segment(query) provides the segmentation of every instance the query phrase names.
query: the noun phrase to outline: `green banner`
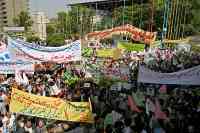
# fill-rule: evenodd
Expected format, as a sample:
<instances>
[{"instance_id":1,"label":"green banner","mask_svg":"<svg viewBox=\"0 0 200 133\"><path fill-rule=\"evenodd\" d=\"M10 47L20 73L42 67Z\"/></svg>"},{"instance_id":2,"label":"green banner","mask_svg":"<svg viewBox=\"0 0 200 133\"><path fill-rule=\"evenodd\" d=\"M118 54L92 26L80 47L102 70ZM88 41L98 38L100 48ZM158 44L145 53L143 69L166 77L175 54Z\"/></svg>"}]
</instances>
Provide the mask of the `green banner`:
<instances>
[{"instance_id":1,"label":"green banner","mask_svg":"<svg viewBox=\"0 0 200 133\"><path fill-rule=\"evenodd\" d=\"M145 45L143 44L139 44L127 42L118 42L117 48L118 47L120 49L126 50L129 51L144 51Z\"/></svg>"},{"instance_id":2,"label":"green banner","mask_svg":"<svg viewBox=\"0 0 200 133\"><path fill-rule=\"evenodd\" d=\"M82 56L87 57L88 57L92 56L93 52L92 48L83 48L82 51Z\"/></svg>"},{"instance_id":3,"label":"green banner","mask_svg":"<svg viewBox=\"0 0 200 133\"><path fill-rule=\"evenodd\" d=\"M63 77L66 84L70 85L74 83L80 79L75 75L71 74L73 73L67 70L64 72L64 73Z\"/></svg>"},{"instance_id":4,"label":"green banner","mask_svg":"<svg viewBox=\"0 0 200 133\"><path fill-rule=\"evenodd\" d=\"M121 49L115 48L111 49L99 49L95 52L97 52L97 57L106 58L111 58L118 59L122 57L122 54Z\"/></svg>"}]
</instances>

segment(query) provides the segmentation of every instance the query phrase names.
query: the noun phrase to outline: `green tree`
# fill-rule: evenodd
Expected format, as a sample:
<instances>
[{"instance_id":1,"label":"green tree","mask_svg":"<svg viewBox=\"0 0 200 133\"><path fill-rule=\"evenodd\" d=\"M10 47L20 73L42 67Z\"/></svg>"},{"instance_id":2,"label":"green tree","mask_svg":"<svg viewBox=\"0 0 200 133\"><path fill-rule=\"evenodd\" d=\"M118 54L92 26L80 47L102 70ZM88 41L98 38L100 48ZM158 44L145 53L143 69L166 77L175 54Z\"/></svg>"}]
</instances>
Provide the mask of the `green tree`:
<instances>
[{"instance_id":1,"label":"green tree","mask_svg":"<svg viewBox=\"0 0 200 133\"><path fill-rule=\"evenodd\" d=\"M174 36L172 39L178 38L183 35L187 36L199 33L200 29L200 1L198 0L170 0L171 4L169 4L169 8L168 27L168 32L171 32L172 36ZM132 24L132 25L143 29L148 30L148 26L150 23L151 14L151 10L150 9L152 5L148 1L144 0L143 3L138 3L137 1L133 0L134 1L132 5L124 7L122 6L114 9L112 13L112 16L105 16L112 18L112 22L114 26L122 25L123 23L126 24ZM164 13L165 0L154 0L154 7L153 12L154 16L153 21L153 31L162 32L163 29ZM103 25L100 27L104 27L104 25L108 25L109 21L106 22L108 23L100 23Z\"/></svg>"},{"instance_id":2,"label":"green tree","mask_svg":"<svg viewBox=\"0 0 200 133\"><path fill-rule=\"evenodd\" d=\"M193 27L194 34L195 33L199 33L200 31L200 1L198 0L191 0L192 4L191 9L190 10L192 15L191 24Z\"/></svg>"},{"instance_id":3,"label":"green tree","mask_svg":"<svg viewBox=\"0 0 200 133\"><path fill-rule=\"evenodd\" d=\"M115 81L112 79L105 76L101 76L99 79L98 86L99 84L99 87L103 88L110 89L110 87L117 81Z\"/></svg>"},{"instance_id":4,"label":"green tree","mask_svg":"<svg viewBox=\"0 0 200 133\"><path fill-rule=\"evenodd\" d=\"M148 27L150 23L151 15L152 13L150 9L153 6L147 1L143 0L143 2L134 1L134 3L132 3L132 5L124 7L122 6L114 9L112 13L112 17L114 25L114 26L118 26L123 24L130 24L137 27L141 28L145 30L149 30ZM154 6L153 13L154 17L153 24L153 30L156 31L160 31L162 30L163 22L164 8L164 4L163 0L154 0Z\"/></svg>"},{"instance_id":5,"label":"green tree","mask_svg":"<svg viewBox=\"0 0 200 133\"><path fill-rule=\"evenodd\" d=\"M66 25L67 23L66 24L67 21L67 13L65 12L58 12L57 15L57 28L58 32L62 33L66 33L67 28L66 30L67 27Z\"/></svg>"},{"instance_id":6,"label":"green tree","mask_svg":"<svg viewBox=\"0 0 200 133\"><path fill-rule=\"evenodd\" d=\"M70 11L68 11L67 16L67 24L68 34L72 34L70 35L75 34L79 34L80 32L80 28L79 30L80 24L79 26L80 22L79 11L79 7L75 7L77 6L73 7L72 7Z\"/></svg>"},{"instance_id":7,"label":"green tree","mask_svg":"<svg viewBox=\"0 0 200 133\"><path fill-rule=\"evenodd\" d=\"M56 29L55 25L57 24L47 24L46 31L47 29L47 36L50 35L55 34L56 33Z\"/></svg>"},{"instance_id":8,"label":"green tree","mask_svg":"<svg viewBox=\"0 0 200 133\"><path fill-rule=\"evenodd\" d=\"M29 27L31 27L33 23L33 20L32 22L30 15L29 17L29 13L27 12L22 11L16 18L13 19L15 20L13 20L16 26L20 26L25 28L25 31L28 31L29 29Z\"/></svg>"},{"instance_id":9,"label":"green tree","mask_svg":"<svg viewBox=\"0 0 200 133\"><path fill-rule=\"evenodd\" d=\"M74 8L73 6L69 12L68 10L67 17L67 31L69 36L69 34L72 35L83 35L87 33L92 31L93 22L93 18L95 14L95 11L94 10L84 6L74 6Z\"/></svg>"},{"instance_id":10,"label":"green tree","mask_svg":"<svg viewBox=\"0 0 200 133\"><path fill-rule=\"evenodd\" d=\"M111 16L104 16L99 24L98 22L97 25L97 30L100 30L112 28L113 24L113 21Z\"/></svg>"},{"instance_id":11,"label":"green tree","mask_svg":"<svg viewBox=\"0 0 200 133\"><path fill-rule=\"evenodd\" d=\"M199 6L200 8L200 4L199 0L170 0L171 4L168 6L170 7L168 13L169 13L168 22L168 32L171 32L167 34L169 40L170 39L179 39L182 37L184 37L192 35L198 33L200 30L199 25L200 27L200 11ZM159 22L163 23L163 20L159 20L159 13L156 18L156 20L161 21ZM162 12L164 12L164 10L159 10Z\"/></svg>"},{"instance_id":12,"label":"green tree","mask_svg":"<svg viewBox=\"0 0 200 133\"><path fill-rule=\"evenodd\" d=\"M62 33L57 33L59 34L55 34L49 35L47 37L47 45L50 46L56 46L54 47L64 45L65 37L66 36Z\"/></svg>"},{"instance_id":13,"label":"green tree","mask_svg":"<svg viewBox=\"0 0 200 133\"><path fill-rule=\"evenodd\" d=\"M66 18L66 13L64 12L60 12L56 15L58 15L57 18L53 19L50 20L50 23L47 24L47 39L46 41L48 46L55 46L55 47L59 46L64 45L65 36L66 32L66 20L65 16Z\"/></svg>"},{"instance_id":14,"label":"green tree","mask_svg":"<svg viewBox=\"0 0 200 133\"><path fill-rule=\"evenodd\" d=\"M82 35L83 35L87 33L92 31L93 25L93 19L95 14L94 10L91 9L86 7L80 7L80 13L81 11L80 15L81 19L80 17L81 23L82 33L81 31Z\"/></svg>"},{"instance_id":15,"label":"green tree","mask_svg":"<svg viewBox=\"0 0 200 133\"><path fill-rule=\"evenodd\" d=\"M28 36L26 40L26 41L31 43L32 42L38 42L42 40L38 37L36 36Z\"/></svg>"}]
</instances>

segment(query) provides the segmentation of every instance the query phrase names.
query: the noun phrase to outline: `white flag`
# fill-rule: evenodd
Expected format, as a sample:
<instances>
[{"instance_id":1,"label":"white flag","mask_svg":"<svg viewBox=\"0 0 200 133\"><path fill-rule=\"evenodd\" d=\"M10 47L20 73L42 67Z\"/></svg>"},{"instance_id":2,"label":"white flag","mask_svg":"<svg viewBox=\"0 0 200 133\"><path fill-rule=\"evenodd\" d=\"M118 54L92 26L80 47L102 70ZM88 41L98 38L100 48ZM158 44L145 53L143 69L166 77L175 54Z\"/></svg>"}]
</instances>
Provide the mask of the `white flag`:
<instances>
[{"instance_id":1,"label":"white flag","mask_svg":"<svg viewBox=\"0 0 200 133\"><path fill-rule=\"evenodd\" d=\"M23 72L23 83L24 85L28 85L29 83L28 77L27 77L25 72Z\"/></svg>"}]
</instances>

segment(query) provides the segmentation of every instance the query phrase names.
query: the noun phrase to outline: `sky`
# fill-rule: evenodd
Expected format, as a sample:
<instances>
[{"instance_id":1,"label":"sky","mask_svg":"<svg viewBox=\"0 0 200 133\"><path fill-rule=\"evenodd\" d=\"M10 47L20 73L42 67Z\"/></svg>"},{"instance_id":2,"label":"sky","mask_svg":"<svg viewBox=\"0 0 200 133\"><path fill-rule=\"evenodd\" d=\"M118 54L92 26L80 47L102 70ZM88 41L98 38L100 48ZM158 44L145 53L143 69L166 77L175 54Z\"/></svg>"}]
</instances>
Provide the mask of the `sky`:
<instances>
[{"instance_id":1,"label":"sky","mask_svg":"<svg viewBox=\"0 0 200 133\"><path fill-rule=\"evenodd\" d=\"M67 9L67 1L69 0L30 0L30 10L31 12L36 11L42 11L46 13L49 18L57 17L56 16L57 12L62 11L68 10Z\"/></svg>"}]
</instances>

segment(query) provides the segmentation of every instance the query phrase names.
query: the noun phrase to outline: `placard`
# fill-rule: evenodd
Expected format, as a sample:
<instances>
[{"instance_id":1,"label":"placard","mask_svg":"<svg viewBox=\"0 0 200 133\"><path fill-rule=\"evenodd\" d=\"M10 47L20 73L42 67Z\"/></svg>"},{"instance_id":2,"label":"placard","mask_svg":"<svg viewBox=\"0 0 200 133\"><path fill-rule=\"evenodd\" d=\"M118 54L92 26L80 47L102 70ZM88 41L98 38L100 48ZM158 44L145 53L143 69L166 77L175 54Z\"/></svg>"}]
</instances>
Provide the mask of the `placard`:
<instances>
[{"instance_id":1,"label":"placard","mask_svg":"<svg viewBox=\"0 0 200 133\"><path fill-rule=\"evenodd\" d=\"M30 116L40 117L43 118L59 120L65 121L80 122L93 123L94 121L92 114L92 110L89 102L68 102L61 100L63 99L49 97L39 96L35 95L19 90L15 87L13 87L12 90L10 105L10 111L12 112Z\"/></svg>"},{"instance_id":2,"label":"placard","mask_svg":"<svg viewBox=\"0 0 200 133\"><path fill-rule=\"evenodd\" d=\"M140 66L139 70L138 81L139 82L147 83L164 84L169 84L186 85L200 85L200 66L192 67L192 68L180 71L171 73L163 73L155 72L149 69L144 66Z\"/></svg>"},{"instance_id":3,"label":"placard","mask_svg":"<svg viewBox=\"0 0 200 133\"><path fill-rule=\"evenodd\" d=\"M72 61L80 61L81 59L81 41L79 41L79 40L72 43L71 44L69 47L63 47L63 49L59 48L49 49L48 47L48 50L44 48L34 48L30 46L25 45L14 40L10 38L8 40L8 49L11 55L11 57L13 61L17 61L34 62L51 62L60 63L64 63Z\"/></svg>"}]
</instances>

